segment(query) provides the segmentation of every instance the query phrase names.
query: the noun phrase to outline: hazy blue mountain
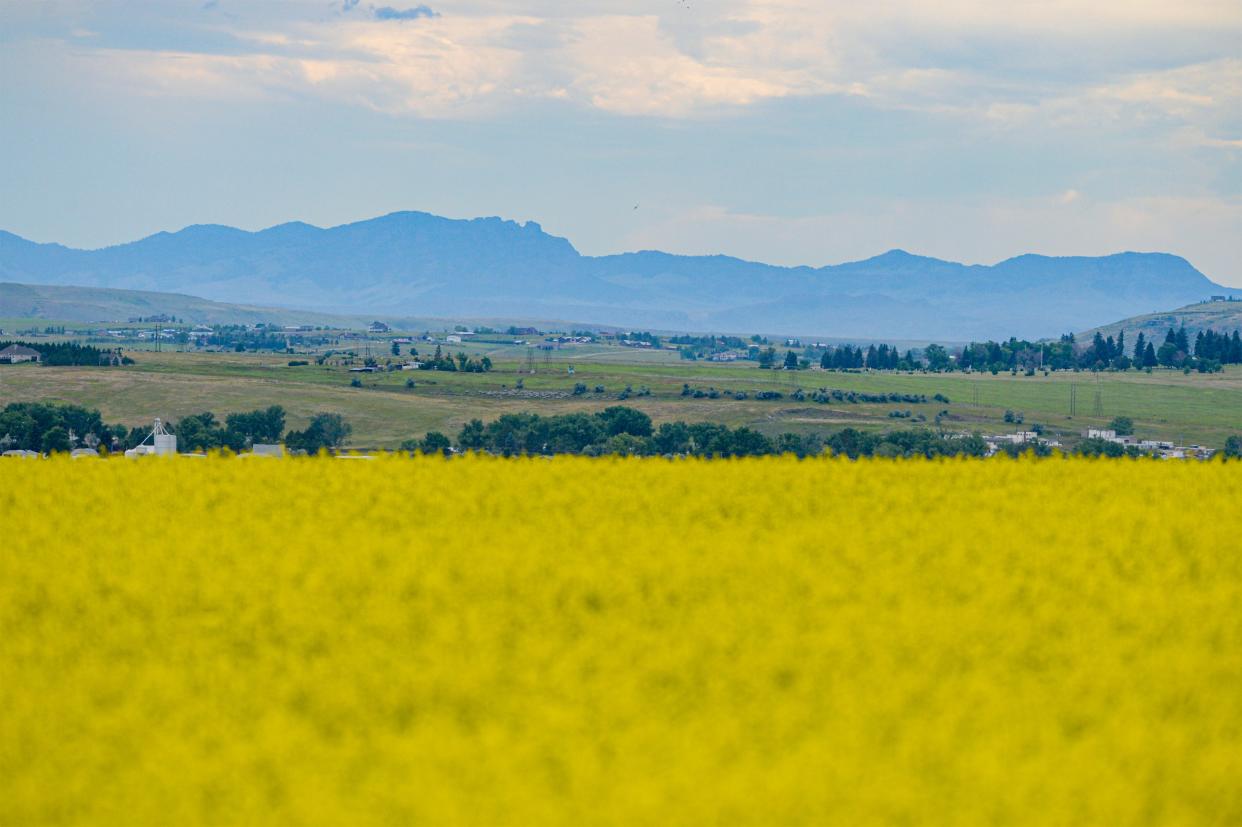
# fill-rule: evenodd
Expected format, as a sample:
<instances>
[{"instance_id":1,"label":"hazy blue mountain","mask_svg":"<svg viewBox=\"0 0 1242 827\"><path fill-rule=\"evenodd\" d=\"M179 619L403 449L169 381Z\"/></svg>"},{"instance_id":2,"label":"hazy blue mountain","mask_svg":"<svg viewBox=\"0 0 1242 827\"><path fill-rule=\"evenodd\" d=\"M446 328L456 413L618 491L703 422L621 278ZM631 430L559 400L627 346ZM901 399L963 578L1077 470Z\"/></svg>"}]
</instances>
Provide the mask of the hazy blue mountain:
<instances>
[{"instance_id":1,"label":"hazy blue mountain","mask_svg":"<svg viewBox=\"0 0 1242 827\"><path fill-rule=\"evenodd\" d=\"M1199 301L1213 293L1228 293L1179 257L1156 253L1125 253L1097 258L1023 255L991 266L958 264L894 250L867 260L826 267L780 267L723 256L678 256L651 250L603 257L581 256L567 240L545 233L539 225L492 218L454 220L417 212L404 212L325 229L294 221L254 233L217 225L199 225L100 250L77 250L54 244L37 244L0 231L0 280L185 292L213 300L307 308L332 312L440 316L559 318L591 323L737 332L756 331L857 338L958 339L1015 335L1044 336L1101 325L1118 318Z\"/></svg>"}]
</instances>

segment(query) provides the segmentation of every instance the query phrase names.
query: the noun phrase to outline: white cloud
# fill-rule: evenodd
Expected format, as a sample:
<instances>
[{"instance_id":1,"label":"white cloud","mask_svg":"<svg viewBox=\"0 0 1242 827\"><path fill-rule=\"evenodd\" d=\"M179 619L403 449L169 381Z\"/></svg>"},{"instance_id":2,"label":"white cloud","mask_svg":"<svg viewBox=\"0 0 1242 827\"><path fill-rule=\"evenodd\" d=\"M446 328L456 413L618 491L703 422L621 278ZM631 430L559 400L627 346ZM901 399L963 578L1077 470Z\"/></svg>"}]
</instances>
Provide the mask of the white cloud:
<instances>
[{"instance_id":1,"label":"white cloud","mask_svg":"<svg viewBox=\"0 0 1242 827\"><path fill-rule=\"evenodd\" d=\"M976 0L883 0L868 4L795 0L725 0L686 7L666 1L606 2L592 8L540 0L436 5L439 16L393 23L354 13L310 1L298 3L254 3L237 20L183 23L183 29L228 35L243 46L242 50L121 48L101 36L98 48L109 69L147 80L150 90L194 94L234 86L243 95L259 90L316 94L396 113L437 116L472 115L510 107L529 97L564 97L583 105L621 114L683 117L792 96L851 94L884 106L962 114L1000 122L1077 104L1157 108L1183 119L1201 118L1203 109L1240 104L1237 38L1242 35L1242 4L1213 0L1112 2L980 2ZM176 30L175 17L161 24Z\"/></svg>"}]
</instances>

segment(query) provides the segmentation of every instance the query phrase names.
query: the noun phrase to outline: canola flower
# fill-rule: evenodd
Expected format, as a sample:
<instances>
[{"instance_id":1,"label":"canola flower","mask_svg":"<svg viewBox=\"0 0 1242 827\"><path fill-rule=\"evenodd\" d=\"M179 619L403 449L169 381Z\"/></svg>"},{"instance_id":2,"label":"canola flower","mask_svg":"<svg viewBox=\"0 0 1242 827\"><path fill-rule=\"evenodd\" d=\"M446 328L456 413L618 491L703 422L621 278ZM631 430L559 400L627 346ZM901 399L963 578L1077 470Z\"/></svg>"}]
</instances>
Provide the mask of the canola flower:
<instances>
[{"instance_id":1,"label":"canola flower","mask_svg":"<svg viewBox=\"0 0 1242 827\"><path fill-rule=\"evenodd\" d=\"M1242 464L1098 461L798 461L790 458L708 461L389 458L373 462L202 460L0 462L0 824L851 824L1239 824L1242 816Z\"/></svg>"}]
</instances>

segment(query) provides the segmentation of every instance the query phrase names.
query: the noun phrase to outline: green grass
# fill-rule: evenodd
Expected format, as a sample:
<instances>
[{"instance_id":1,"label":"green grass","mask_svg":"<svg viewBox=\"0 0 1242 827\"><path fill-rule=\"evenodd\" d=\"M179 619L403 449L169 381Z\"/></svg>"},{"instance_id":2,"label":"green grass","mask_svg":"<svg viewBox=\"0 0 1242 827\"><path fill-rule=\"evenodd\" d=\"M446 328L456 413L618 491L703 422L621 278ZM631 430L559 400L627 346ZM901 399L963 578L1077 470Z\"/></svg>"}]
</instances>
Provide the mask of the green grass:
<instances>
[{"instance_id":1,"label":"green grass","mask_svg":"<svg viewBox=\"0 0 1242 827\"><path fill-rule=\"evenodd\" d=\"M342 412L354 427L354 443L360 447L395 447L403 440L436 429L452 436L470 418L492 419L505 412L530 411L549 414L598 409L618 403L617 395L627 386L650 388L651 396L632 396L623 403L647 411L657 422L674 419L715 421L734 426L749 425L772 435L786 430L830 432L848 426L872 430L929 426L939 410L950 411L942 427L955 431L1007 432L1023 427L1002 422L1006 409L1024 414L1025 428L1037 422L1064 438L1075 439L1085 427L1105 424L1116 414L1133 418L1140 436L1220 446L1230 433L1242 433L1242 368L1210 376L1172 372L1110 374L1064 373L1036 376L936 374L843 374L816 370L793 372L759 370L753 363L723 364L681 361L674 353L587 346L536 354L534 375L518 373L526 367L526 347L471 343L451 350L490 355L497 367L489 374L406 371L360 375L363 388L350 387L351 374L340 366L287 367L290 355L131 351L138 364L123 368L53 368L24 365L0 367L0 402L51 400L98 407L108 420L141 426L157 416L170 420L209 409L219 415L278 403L289 411L291 427L301 427L315 412ZM820 404L790 400L786 394L797 387L919 394L948 396L950 404ZM695 388L748 392L749 400L681 397L683 382ZM780 389L787 397L778 401L756 401L755 390ZM926 417L924 424L887 416L895 407ZM1077 386L1077 416L1069 417L1071 386ZM571 395L579 381L589 388L584 396ZM1103 415L1094 413L1097 387ZM604 385L606 393L590 392L595 385ZM404 387L412 377L415 389Z\"/></svg>"}]
</instances>

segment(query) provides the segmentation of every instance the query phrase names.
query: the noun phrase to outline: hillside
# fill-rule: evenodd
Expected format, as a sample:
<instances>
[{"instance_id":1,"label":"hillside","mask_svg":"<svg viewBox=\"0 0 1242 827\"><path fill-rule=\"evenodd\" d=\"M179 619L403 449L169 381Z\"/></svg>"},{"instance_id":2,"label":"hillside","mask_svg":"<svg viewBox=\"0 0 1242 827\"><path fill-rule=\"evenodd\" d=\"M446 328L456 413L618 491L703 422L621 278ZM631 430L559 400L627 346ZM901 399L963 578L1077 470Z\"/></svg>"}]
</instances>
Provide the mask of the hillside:
<instances>
[{"instance_id":1,"label":"hillside","mask_svg":"<svg viewBox=\"0 0 1242 827\"><path fill-rule=\"evenodd\" d=\"M323 312L451 317L561 318L593 323L687 330L782 333L857 338L951 339L1054 335L1224 292L1182 258L1162 253L1126 253L1096 258L1023 255L991 266L961 264L894 251L863 261L823 267L780 267L723 256L679 256L653 251L598 257L583 256L565 239L547 234L539 225L491 218L452 220L424 213L404 212L326 229L291 222L254 233L219 225L199 225L100 250L76 250L56 244L37 244L0 231L0 279L43 284L73 284L193 293L212 300L310 308Z\"/></svg>"},{"instance_id":2,"label":"hillside","mask_svg":"<svg viewBox=\"0 0 1242 827\"><path fill-rule=\"evenodd\" d=\"M168 314L192 323L211 324L249 324L260 323L338 325L350 317L280 308L270 308L222 303L182 294L92 287L36 285L0 283L0 318L36 318L66 322L101 323L124 322L131 318Z\"/></svg>"},{"instance_id":3,"label":"hillside","mask_svg":"<svg viewBox=\"0 0 1242 827\"><path fill-rule=\"evenodd\" d=\"M1134 342L1138 333L1142 332L1146 338L1162 339L1169 329L1185 325L1192 339L1199 330L1212 329L1219 331L1231 331L1242 328L1242 301L1196 303L1170 311L1146 314L1129 318L1096 328L1089 329L1079 334L1078 339L1090 339L1098 330L1102 335L1115 337L1123 329L1127 342Z\"/></svg>"}]
</instances>

